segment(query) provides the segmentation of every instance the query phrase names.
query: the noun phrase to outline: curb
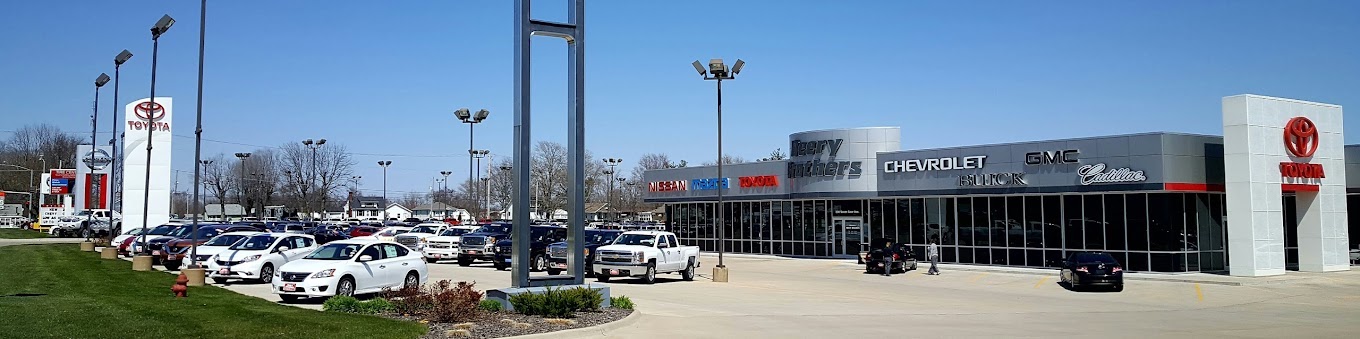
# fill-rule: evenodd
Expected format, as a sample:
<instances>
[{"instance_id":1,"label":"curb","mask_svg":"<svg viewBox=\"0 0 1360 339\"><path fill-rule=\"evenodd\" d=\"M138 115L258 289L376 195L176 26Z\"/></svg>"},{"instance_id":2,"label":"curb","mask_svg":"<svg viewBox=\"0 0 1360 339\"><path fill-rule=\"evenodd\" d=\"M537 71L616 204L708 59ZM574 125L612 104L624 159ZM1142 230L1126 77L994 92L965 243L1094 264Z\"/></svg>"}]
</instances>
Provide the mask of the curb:
<instances>
[{"instance_id":1,"label":"curb","mask_svg":"<svg viewBox=\"0 0 1360 339\"><path fill-rule=\"evenodd\" d=\"M589 327L578 328L559 331L532 334L520 336L507 337L505 338L524 339L531 339L571 337L598 337L605 336L604 332L610 331L630 325L636 322L641 316L641 311L635 310L624 318L616 321Z\"/></svg>"}]
</instances>

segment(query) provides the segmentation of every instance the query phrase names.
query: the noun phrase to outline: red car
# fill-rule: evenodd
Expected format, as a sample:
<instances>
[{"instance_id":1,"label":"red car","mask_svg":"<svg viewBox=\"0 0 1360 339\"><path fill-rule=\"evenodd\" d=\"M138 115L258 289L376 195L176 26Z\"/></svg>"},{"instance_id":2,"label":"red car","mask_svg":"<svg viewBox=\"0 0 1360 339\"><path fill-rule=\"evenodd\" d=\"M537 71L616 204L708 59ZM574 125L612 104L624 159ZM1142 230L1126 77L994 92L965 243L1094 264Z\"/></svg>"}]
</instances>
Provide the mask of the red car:
<instances>
[{"instance_id":1,"label":"red car","mask_svg":"<svg viewBox=\"0 0 1360 339\"><path fill-rule=\"evenodd\" d=\"M368 236L379 231L380 229L376 227L368 226L352 226L348 231L351 238L355 237Z\"/></svg>"}]
</instances>

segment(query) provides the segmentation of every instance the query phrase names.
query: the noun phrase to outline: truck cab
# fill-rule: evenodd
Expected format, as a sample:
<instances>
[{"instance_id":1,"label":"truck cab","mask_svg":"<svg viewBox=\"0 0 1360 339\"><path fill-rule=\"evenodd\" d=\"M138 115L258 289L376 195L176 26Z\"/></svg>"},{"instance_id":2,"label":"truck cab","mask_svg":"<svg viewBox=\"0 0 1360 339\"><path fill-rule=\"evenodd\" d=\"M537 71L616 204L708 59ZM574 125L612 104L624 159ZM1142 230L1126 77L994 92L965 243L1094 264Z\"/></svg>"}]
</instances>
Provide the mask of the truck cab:
<instances>
[{"instance_id":1,"label":"truck cab","mask_svg":"<svg viewBox=\"0 0 1360 339\"><path fill-rule=\"evenodd\" d=\"M548 245L564 240L566 236L566 228L558 226L533 225L530 232L530 272L545 271L548 267ZM509 268L511 264L513 244L509 236L497 242L495 247L493 265L496 269L501 270Z\"/></svg>"},{"instance_id":2,"label":"truck cab","mask_svg":"<svg viewBox=\"0 0 1360 339\"><path fill-rule=\"evenodd\" d=\"M668 273L679 273L685 281L693 280L696 268L700 266L699 257L699 248L695 246L681 246L673 233L662 231L630 231L619 235L611 245L599 247L593 265L594 274L599 282L606 282L612 277L639 277L649 284L654 283L657 274Z\"/></svg>"}]
</instances>

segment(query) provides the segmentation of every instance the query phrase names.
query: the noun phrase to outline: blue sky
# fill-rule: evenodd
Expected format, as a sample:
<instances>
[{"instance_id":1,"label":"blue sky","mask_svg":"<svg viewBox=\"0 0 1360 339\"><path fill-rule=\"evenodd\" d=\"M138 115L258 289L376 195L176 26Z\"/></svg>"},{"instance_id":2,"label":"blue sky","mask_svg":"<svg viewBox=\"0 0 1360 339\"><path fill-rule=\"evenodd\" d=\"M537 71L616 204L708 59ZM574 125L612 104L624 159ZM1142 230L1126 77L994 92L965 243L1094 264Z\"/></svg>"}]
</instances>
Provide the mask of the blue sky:
<instances>
[{"instance_id":1,"label":"blue sky","mask_svg":"<svg viewBox=\"0 0 1360 339\"><path fill-rule=\"evenodd\" d=\"M1221 134L1220 99L1249 92L1360 108L1360 1L1035 2L1031 1L646 1L596 0L587 3L587 144L596 157L619 157L631 166L641 154L659 152L697 164L714 157L714 83L700 80L688 63L695 60L743 58L748 64L737 80L724 83L725 149L751 160L786 146L788 133L838 127L901 126L906 149L1157 131ZM455 179L466 177L467 128L451 115L456 108L489 109L492 116L477 128L477 145L503 157L511 155L513 31L512 1L217 1L209 1L204 110L204 154L228 154L315 137L345 144L354 153L366 192L381 188L379 160L392 160L388 191L426 191L437 171L453 170ZM176 98L175 135L192 136L198 25L198 1L9 1L0 7L0 132L37 122L87 135L91 81L101 72L113 73L111 58L125 47L137 55L123 68L122 101L147 96L152 48L148 28L164 13L179 21L162 39L157 94ZM565 142L566 49L560 41L540 37L534 41L534 139ZM566 20L564 0L535 0L537 19ZM173 167L192 171L193 138L177 137ZM112 93L104 91L100 120L107 121ZM1347 129L1360 131L1360 122L1347 121Z\"/></svg>"}]
</instances>

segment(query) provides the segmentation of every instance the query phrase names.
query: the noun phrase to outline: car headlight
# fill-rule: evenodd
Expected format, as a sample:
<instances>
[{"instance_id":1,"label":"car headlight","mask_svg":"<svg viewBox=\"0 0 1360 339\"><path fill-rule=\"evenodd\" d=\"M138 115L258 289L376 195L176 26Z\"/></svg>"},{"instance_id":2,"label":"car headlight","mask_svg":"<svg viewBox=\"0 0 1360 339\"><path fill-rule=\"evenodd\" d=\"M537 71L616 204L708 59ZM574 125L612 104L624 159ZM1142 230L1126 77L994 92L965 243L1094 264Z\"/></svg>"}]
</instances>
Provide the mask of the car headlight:
<instances>
[{"instance_id":1,"label":"car headlight","mask_svg":"<svg viewBox=\"0 0 1360 339\"><path fill-rule=\"evenodd\" d=\"M323 270L315 273L310 277L312 278L325 278L332 277L335 271L335 269L326 269L328 270Z\"/></svg>"},{"instance_id":2,"label":"car headlight","mask_svg":"<svg viewBox=\"0 0 1360 339\"><path fill-rule=\"evenodd\" d=\"M261 258L263 256L261 255L254 255L246 257L240 262L249 262L257 260Z\"/></svg>"},{"instance_id":3,"label":"car headlight","mask_svg":"<svg viewBox=\"0 0 1360 339\"><path fill-rule=\"evenodd\" d=\"M644 258L643 255L643 253L639 252L635 253L634 254L634 263L642 263Z\"/></svg>"},{"instance_id":4,"label":"car headlight","mask_svg":"<svg viewBox=\"0 0 1360 339\"><path fill-rule=\"evenodd\" d=\"M590 254L590 250L589 248L585 248L584 250L584 254L585 256L589 256Z\"/></svg>"},{"instance_id":5,"label":"car headlight","mask_svg":"<svg viewBox=\"0 0 1360 339\"><path fill-rule=\"evenodd\" d=\"M494 244L497 240L497 238L493 237L487 237L487 243L492 244Z\"/></svg>"}]
</instances>

